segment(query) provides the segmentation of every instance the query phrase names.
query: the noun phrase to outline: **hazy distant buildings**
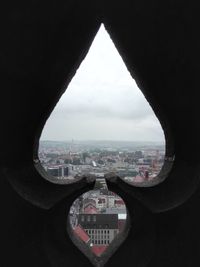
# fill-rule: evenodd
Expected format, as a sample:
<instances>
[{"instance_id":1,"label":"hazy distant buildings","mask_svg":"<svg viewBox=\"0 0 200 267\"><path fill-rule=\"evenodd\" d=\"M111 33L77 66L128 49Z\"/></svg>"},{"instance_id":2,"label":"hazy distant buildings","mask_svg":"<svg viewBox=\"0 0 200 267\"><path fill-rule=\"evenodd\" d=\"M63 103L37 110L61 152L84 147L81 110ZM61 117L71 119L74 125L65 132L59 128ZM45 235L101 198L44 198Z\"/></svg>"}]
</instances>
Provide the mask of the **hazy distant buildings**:
<instances>
[{"instance_id":1,"label":"hazy distant buildings","mask_svg":"<svg viewBox=\"0 0 200 267\"><path fill-rule=\"evenodd\" d=\"M130 182L142 182L155 178L161 169L164 162L164 146L154 146L142 145L135 147L130 143L115 142L116 148L111 141L110 144L102 142L76 143L78 144L73 143L73 147L76 146L76 149L72 149L72 143L65 143L64 141L62 146L61 143L52 145L52 143L47 144L41 148L39 154L41 163L47 171L48 174L59 179L71 179L74 177L91 175L104 178L105 174L112 173Z\"/></svg>"}]
</instances>

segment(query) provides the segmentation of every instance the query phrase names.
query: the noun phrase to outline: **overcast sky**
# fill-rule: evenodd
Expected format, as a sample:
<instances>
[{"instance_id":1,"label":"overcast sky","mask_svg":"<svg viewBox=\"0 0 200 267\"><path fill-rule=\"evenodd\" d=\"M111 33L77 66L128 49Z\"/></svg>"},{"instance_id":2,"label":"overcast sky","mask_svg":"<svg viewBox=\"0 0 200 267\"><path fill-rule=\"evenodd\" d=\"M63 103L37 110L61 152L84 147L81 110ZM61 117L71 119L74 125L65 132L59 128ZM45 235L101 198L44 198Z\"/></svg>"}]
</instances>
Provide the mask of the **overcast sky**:
<instances>
[{"instance_id":1,"label":"overcast sky","mask_svg":"<svg viewBox=\"0 0 200 267\"><path fill-rule=\"evenodd\" d=\"M150 106L137 86L134 80L130 75L125 65L103 25L101 27L95 38L85 59L76 73L70 84L47 121L42 133L41 140L112 140L141 141L164 141L163 131L158 120L154 114Z\"/></svg>"}]
</instances>

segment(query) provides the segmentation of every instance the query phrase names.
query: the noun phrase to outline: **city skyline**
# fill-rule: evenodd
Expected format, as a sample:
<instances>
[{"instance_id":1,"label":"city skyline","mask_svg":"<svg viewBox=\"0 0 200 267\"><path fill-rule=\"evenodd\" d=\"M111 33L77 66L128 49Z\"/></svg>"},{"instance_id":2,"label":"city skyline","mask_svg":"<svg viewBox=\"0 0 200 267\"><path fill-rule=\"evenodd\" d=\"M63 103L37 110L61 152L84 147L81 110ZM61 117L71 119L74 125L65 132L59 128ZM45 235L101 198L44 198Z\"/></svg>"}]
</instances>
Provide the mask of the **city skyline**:
<instances>
[{"instance_id":1,"label":"city skyline","mask_svg":"<svg viewBox=\"0 0 200 267\"><path fill-rule=\"evenodd\" d=\"M76 139L72 138L72 139L59 140L45 139L40 139L41 142L68 142L66 143L75 142L122 142L139 143L160 143L164 145L165 144L164 140L153 141L149 140L120 140L98 139Z\"/></svg>"}]
</instances>

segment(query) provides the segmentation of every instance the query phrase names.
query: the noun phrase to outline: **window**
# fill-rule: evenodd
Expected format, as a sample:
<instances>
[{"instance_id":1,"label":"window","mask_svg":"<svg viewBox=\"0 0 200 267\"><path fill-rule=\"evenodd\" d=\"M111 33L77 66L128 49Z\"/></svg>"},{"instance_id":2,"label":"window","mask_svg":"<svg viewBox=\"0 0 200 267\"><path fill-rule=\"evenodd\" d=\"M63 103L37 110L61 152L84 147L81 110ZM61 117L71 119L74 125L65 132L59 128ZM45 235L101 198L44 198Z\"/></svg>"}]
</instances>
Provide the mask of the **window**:
<instances>
[{"instance_id":1,"label":"window","mask_svg":"<svg viewBox=\"0 0 200 267\"><path fill-rule=\"evenodd\" d=\"M156 116L124 64L114 45L105 30L102 26L91 47L90 51L52 113L42 133L40 143L38 154L40 161L46 172L45 178L58 183L66 183L71 182L75 179L86 174L92 174L97 173L96 166L101 172L114 173L124 179L127 183L138 184L152 185L152 181L156 178L162 168L165 159L165 140L162 128ZM111 140L113 149L112 151L107 150L105 155L106 140ZM67 110L63 107L67 107L68 116L66 121L63 120L63 113ZM91 140L92 141L97 152L94 158L94 152L90 147ZM55 133L55 124L57 126L60 122L60 130ZM95 130L88 131L93 124ZM121 203L117 201L115 205L120 207ZM94 140L102 140L103 144L97 142ZM106 46L98 45L105 42ZM52 140L56 140L55 141L52 147ZM68 140L66 143L61 140ZM90 75L95 71L95 75ZM59 120L55 121L55 116ZM102 201L101 205L105 205Z\"/></svg>"},{"instance_id":2,"label":"window","mask_svg":"<svg viewBox=\"0 0 200 267\"><path fill-rule=\"evenodd\" d=\"M84 135L87 131L77 131L77 135L68 123L69 130L65 135L71 131L71 136L64 146L62 142L60 148L56 144L52 152L56 156L51 156L48 141L46 151L44 146L41 152L41 159L46 160L50 154L50 162L55 157L55 161L59 161L59 165L64 165L59 169L60 171L58 180L64 183L68 181L72 182L77 178L83 175L86 176L90 174L97 176L96 182L94 190L88 191L75 200L70 210L70 224L72 232L81 240L80 232L81 228L87 232L91 239L91 242L97 245L109 244L109 235L110 219L115 220L117 225L119 218L117 214L126 214L126 207L124 201L118 196L112 192L108 191L105 179L97 172L108 173L115 168L114 173L118 175L124 179L123 175L127 168L129 173L133 174L134 170L138 167L133 160L137 157L141 156L140 152L136 151L131 148L132 144L127 145L123 140L121 146L114 138L117 132L116 129L125 133L126 124L128 120L123 120L124 116L128 116L127 103L131 98L134 102L134 97L129 96L128 89L119 83L112 89L114 94L108 97L108 90L102 87L97 88L94 86L97 91L107 96L110 100L105 110L109 110L112 112L106 112L106 115L100 113L100 117L103 115L102 120L107 123L100 129L103 140L101 144L92 140L91 149L87 141L79 142L77 137L80 134ZM83 102L70 101L75 91L71 90L70 85L65 95L69 94L66 101L70 100L68 105L72 112L70 114L72 122L78 125L87 125L87 118L82 107ZM119 103L123 110L122 115L114 127L114 131L115 135L112 134L112 128L107 118L110 113L121 109L116 109L116 103ZM106 134L110 131L102 131L103 127L111 131L108 135L113 136L111 148L104 142L107 138ZM90 109L88 113L94 115L93 121L99 130L99 124L97 125L99 118L96 114L96 110L92 113ZM80 123L77 123L73 110L77 110L81 108L82 112L80 113L81 119L78 119ZM120 219L120 233L125 229L126 217ZM116 210L116 217L108 212L112 209ZM115 103L114 95L117 95L118 88L119 96L117 102ZM74 98L78 101L84 100L81 96ZM93 90L88 96L98 95ZM123 97L126 103L123 107L121 102ZM100 132L93 130L93 135L98 135ZM94 105L84 105L83 106L89 109ZM77 78L78 72L71 82L73 88L73 80ZM94 103L99 105L101 99L97 97L98 103ZM64 95L60 100L65 102ZM83 139L88 137L83 135ZM120 161L123 166L119 166ZM71 106L75 103L76 107ZM108 204L105 200L109 199ZM51 165L46 167L50 169ZM130 82L134 82L132 78ZM86 90L84 95L87 95ZM90 244L84 244L87 246Z\"/></svg>"},{"instance_id":3,"label":"window","mask_svg":"<svg viewBox=\"0 0 200 267\"><path fill-rule=\"evenodd\" d=\"M46 129L43 131L40 142L39 155L40 161L46 172L45 178L58 183L70 183L81 176L85 176L91 174L97 177L101 177L101 173L113 173L128 182L126 183L151 185L161 170L165 157L164 137L161 126L141 92L127 70L118 54L117 55L117 65L120 61L123 67L117 75L112 76L112 71L115 71L115 64L108 68L106 63L104 68L111 72L108 76L104 71L105 77L112 77L111 83L106 89L106 84L102 79L103 75L98 68L97 75L100 75L100 83L93 82L94 86L86 86L78 80L82 65L66 91L61 98L59 103L63 103L68 109L68 121L62 123L62 128L67 124L67 129L58 131L55 137L51 135L50 130ZM109 220L99 225L98 213L106 213L109 208L122 209L124 217L118 218L125 226L126 218L126 207L124 201L116 195L110 192L105 193L106 186L106 182L97 178L96 186L99 191L95 193L91 191L84 194L73 204L70 210L70 223L71 227L75 233L80 233L80 228L99 228L95 231L95 235L90 238L97 244L103 244L103 237L108 245L112 239L108 240L112 233L108 230L98 230L103 228L108 229L110 228ZM149 138L155 139L154 132L147 128L140 129L143 122L141 118L146 119L151 119L157 130L161 130L158 135L158 144L150 145L143 142L142 144L134 143L136 139L146 135ZM50 135L55 141L52 148L52 143L44 140ZM69 140L66 142L61 141L62 135ZM109 148L105 140L111 139ZM94 231L85 230L90 235ZM90 144L87 140L94 137ZM101 142L97 142L93 139L101 139ZM125 141L130 137L132 138L130 142ZM104 100L106 95L106 101L101 101L100 96ZM109 195L109 203L105 202ZM138 103L134 100L140 97ZM55 108L54 113L56 114L58 108ZM93 125L93 132L89 127ZM119 232L123 231L123 224ZM114 230L115 237L118 232ZM78 214L83 214L80 219ZM76 130L72 128L76 124ZM78 142L79 139L86 140ZM114 45L107 39L111 43L107 46ZM93 68L101 64L96 64ZM115 53L116 49L112 46ZM92 74L89 78L93 79ZM80 83L85 89L81 88ZM86 78L88 72L85 72ZM113 126L110 122L114 122ZM121 140L119 143L117 139Z\"/></svg>"}]
</instances>

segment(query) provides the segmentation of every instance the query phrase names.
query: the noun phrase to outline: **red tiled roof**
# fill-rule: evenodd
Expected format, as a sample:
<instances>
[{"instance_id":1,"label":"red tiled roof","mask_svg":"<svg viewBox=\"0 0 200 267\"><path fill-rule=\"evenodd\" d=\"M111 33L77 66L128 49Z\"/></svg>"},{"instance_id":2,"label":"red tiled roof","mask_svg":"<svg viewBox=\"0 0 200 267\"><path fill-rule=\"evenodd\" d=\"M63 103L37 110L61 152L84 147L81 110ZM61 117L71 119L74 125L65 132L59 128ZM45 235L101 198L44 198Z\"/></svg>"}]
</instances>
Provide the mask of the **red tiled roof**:
<instances>
[{"instance_id":1,"label":"red tiled roof","mask_svg":"<svg viewBox=\"0 0 200 267\"><path fill-rule=\"evenodd\" d=\"M84 211L85 214L97 214L97 210L96 207L89 206L85 208Z\"/></svg>"},{"instance_id":2,"label":"red tiled roof","mask_svg":"<svg viewBox=\"0 0 200 267\"><path fill-rule=\"evenodd\" d=\"M75 227L74 230L75 234L77 234L77 235L80 239L86 243L90 240L90 238L84 230L80 225L79 225Z\"/></svg>"},{"instance_id":3,"label":"red tiled roof","mask_svg":"<svg viewBox=\"0 0 200 267\"><path fill-rule=\"evenodd\" d=\"M107 248L107 246L98 246L94 245L96 246L92 246L91 249L94 254L98 256L102 256L101 255Z\"/></svg>"},{"instance_id":4,"label":"red tiled roof","mask_svg":"<svg viewBox=\"0 0 200 267\"><path fill-rule=\"evenodd\" d=\"M117 200L115 200L115 204L122 205L124 205L124 201L121 199Z\"/></svg>"}]
</instances>

